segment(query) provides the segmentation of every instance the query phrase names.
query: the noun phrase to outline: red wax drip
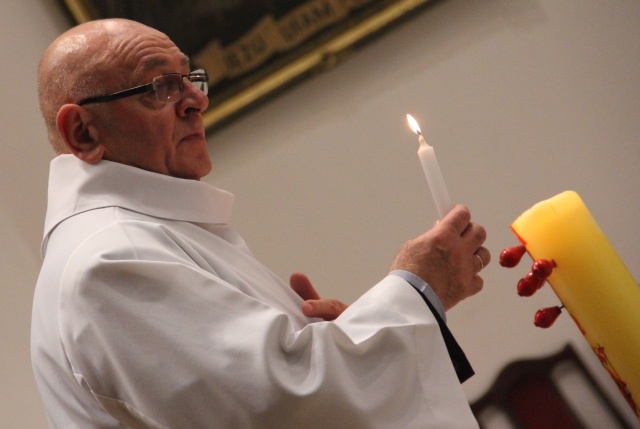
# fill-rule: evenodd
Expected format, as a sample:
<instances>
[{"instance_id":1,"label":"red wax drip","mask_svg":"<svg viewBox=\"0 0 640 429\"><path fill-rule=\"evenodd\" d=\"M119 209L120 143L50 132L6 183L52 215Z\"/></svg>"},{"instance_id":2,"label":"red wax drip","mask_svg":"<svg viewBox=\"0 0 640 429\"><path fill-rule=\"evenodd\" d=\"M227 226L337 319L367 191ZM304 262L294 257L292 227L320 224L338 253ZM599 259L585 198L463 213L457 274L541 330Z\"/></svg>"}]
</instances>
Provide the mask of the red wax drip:
<instances>
[{"instance_id":1,"label":"red wax drip","mask_svg":"<svg viewBox=\"0 0 640 429\"><path fill-rule=\"evenodd\" d=\"M562 311L562 307L558 306L553 307L549 307L541 309L537 311L534 317L534 322L535 326L542 328L547 328L551 326L559 316Z\"/></svg>"},{"instance_id":2,"label":"red wax drip","mask_svg":"<svg viewBox=\"0 0 640 429\"><path fill-rule=\"evenodd\" d=\"M526 276L519 281L517 285L517 289L518 295L523 296L531 296L539 289L543 286L546 280L544 278L540 278L536 276L530 271Z\"/></svg>"},{"instance_id":3,"label":"red wax drip","mask_svg":"<svg viewBox=\"0 0 640 429\"><path fill-rule=\"evenodd\" d=\"M556 266L554 262L544 259L539 259L532 264L531 273L535 276L542 279L546 279L550 276L552 272L554 267Z\"/></svg>"},{"instance_id":4,"label":"red wax drip","mask_svg":"<svg viewBox=\"0 0 640 429\"><path fill-rule=\"evenodd\" d=\"M521 245L512 247L503 250L500 255L499 260L500 265L504 267L511 268L517 266L520 261L526 250L525 246Z\"/></svg>"}]
</instances>

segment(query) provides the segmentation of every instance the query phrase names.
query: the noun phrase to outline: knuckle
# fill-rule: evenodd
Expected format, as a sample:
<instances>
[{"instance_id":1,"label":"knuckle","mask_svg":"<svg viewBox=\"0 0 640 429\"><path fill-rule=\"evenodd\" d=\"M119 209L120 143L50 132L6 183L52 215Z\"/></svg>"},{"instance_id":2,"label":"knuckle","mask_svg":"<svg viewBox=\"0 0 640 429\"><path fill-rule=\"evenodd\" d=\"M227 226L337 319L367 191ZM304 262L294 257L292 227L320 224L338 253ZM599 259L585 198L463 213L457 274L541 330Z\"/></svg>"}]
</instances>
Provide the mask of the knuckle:
<instances>
[{"instance_id":1,"label":"knuckle","mask_svg":"<svg viewBox=\"0 0 640 429\"><path fill-rule=\"evenodd\" d=\"M475 224L472 224L473 231L473 235L474 240L480 243L484 243L487 237L487 234L485 228L481 225L477 224L473 223Z\"/></svg>"},{"instance_id":2,"label":"knuckle","mask_svg":"<svg viewBox=\"0 0 640 429\"><path fill-rule=\"evenodd\" d=\"M451 234L447 231L442 230L437 233L433 235L433 240L432 242L435 249L436 250L443 253L446 253L446 249L450 246L451 242Z\"/></svg>"}]
</instances>

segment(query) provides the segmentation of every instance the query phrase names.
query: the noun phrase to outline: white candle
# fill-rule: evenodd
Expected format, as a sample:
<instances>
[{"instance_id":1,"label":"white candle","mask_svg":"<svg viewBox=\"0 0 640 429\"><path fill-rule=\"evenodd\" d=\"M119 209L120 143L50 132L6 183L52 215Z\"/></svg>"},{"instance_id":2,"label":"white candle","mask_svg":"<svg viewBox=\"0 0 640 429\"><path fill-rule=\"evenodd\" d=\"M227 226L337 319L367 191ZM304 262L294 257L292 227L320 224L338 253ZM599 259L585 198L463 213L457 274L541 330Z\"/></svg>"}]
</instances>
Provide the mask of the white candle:
<instances>
[{"instance_id":1,"label":"white candle","mask_svg":"<svg viewBox=\"0 0 640 429\"><path fill-rule=\"evenodd\" d=\"M418 136L419 144L418 155L432 194L432 196L439 216L441 220L453 207L440 167L433 148L427 144L422 134L419 126L417 122L411 115L407 114L407 119L410 127Z\"/></svg>"}]
</instances>

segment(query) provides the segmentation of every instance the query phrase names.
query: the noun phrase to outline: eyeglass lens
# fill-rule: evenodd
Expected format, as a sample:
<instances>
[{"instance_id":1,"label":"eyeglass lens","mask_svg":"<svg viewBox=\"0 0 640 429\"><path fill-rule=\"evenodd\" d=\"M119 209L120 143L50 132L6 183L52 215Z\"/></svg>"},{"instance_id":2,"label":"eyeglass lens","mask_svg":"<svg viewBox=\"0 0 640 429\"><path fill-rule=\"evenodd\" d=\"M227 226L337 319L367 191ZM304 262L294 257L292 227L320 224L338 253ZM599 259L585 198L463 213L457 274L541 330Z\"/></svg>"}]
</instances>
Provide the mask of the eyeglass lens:
<instances>
[{"instance_id":1,"label":"eyeglass lens","mask_svg":"<svg viewBox=\"0 0 640 429\"><path fill-rule=\"evenodd\" d=\"M190 72L188 75L172 74L168 74L157 77L153 79L153 85L157 99L162 103L172 103L180 100L184 89L184 83L183 78L187 77L192 84L207 95L208 91L207 75L205 71L201 69Z\"/></svg>"}]
</instances>

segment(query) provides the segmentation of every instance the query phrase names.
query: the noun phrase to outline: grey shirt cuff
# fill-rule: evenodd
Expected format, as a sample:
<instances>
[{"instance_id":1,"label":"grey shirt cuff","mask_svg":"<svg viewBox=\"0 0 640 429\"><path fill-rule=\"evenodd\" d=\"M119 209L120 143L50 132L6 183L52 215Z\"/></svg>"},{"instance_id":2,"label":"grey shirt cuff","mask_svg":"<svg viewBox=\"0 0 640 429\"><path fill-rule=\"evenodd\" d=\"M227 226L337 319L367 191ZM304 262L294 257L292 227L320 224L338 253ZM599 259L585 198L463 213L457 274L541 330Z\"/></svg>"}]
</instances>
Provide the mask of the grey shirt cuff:
<instances>
[{"instance_id":1,"label":"grey shirt cuff","mask_svg":"<svg viewBox=\"0 0 640 429\"><path fill-rule=\"evenodd\" d=\"M429 301L435 308L442 320L446 322L446 314L444 309L440 300L429 284L416 275L408 271L402 270L393 270L388 274L398 276L406 281L425 295Z\"/></svg>"}]
</instances>

